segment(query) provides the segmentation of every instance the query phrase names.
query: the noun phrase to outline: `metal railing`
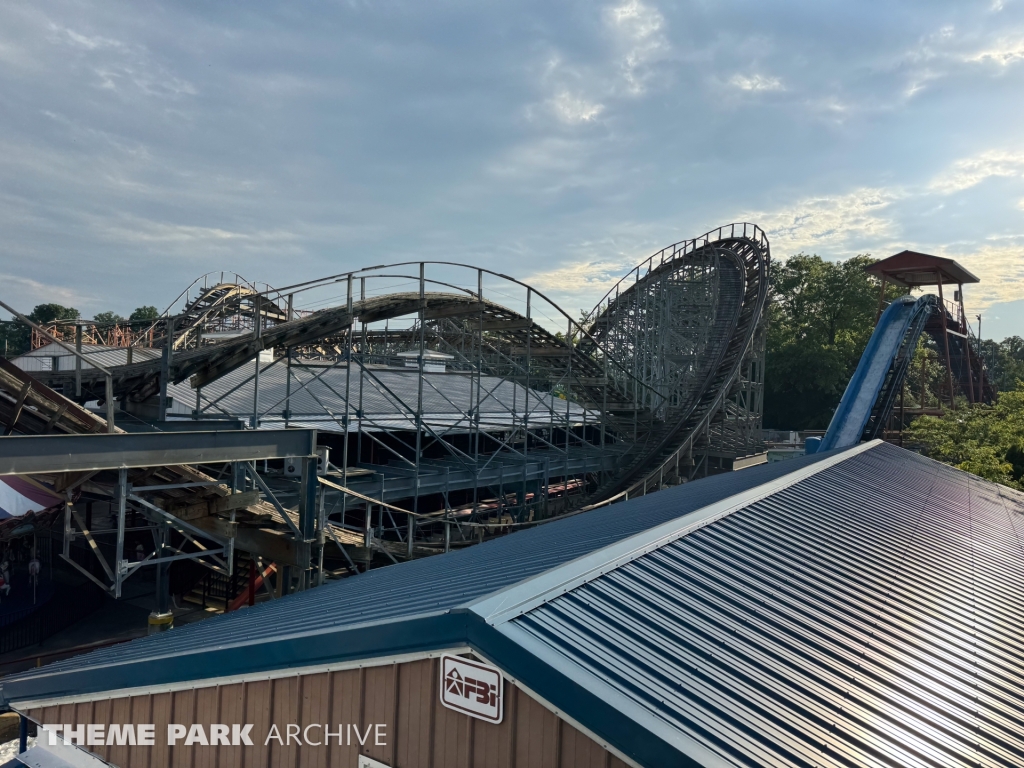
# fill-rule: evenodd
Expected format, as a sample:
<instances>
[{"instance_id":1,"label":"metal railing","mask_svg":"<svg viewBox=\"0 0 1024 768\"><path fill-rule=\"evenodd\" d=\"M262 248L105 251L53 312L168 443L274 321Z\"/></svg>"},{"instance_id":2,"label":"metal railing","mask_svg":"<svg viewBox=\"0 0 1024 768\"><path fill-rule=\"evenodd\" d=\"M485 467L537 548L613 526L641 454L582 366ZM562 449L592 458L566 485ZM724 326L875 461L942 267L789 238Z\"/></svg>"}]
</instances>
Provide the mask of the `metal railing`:
<instances>
[{"instance_id":1,"label":"metal railing","mask_svg":"<svg viewBox=\"0 0 1024 768\"><path fill-rule=\"evenodd\" d=\"M18 620L5 625L0 633L0 655L19 649L38 644L96 611L102 606L106 599L106 594L93 584L87 583L74 588L60 592L44 605Z\"/></svg>"}]
</instances>

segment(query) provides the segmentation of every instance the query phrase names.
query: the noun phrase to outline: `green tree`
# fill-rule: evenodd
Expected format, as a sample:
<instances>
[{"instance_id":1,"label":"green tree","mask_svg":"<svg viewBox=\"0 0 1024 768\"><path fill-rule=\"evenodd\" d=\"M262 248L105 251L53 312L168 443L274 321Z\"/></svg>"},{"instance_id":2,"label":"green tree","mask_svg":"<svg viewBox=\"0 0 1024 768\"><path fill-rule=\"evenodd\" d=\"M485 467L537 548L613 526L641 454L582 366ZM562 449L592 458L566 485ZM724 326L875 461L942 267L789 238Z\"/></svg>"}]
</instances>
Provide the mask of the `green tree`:
<instances>
[{"instance_id":1,"label":"green tree","mask_svg":"<svg viewBox=\"0 0 1024 768\"><path fill-rule=\"evenodd\" d=\"M114 312L110 311L98 313L92 318L97 325L113 325L124 321L126 319Z\"/></svg>"},{"instance_id":2,"label":"green tree","mask_svg":"<svg viewBox=\"0 0 1024 768\"><path fill-rule=\"evenodd\" d=\"M129 320L132 322L150 322L157 319L159 316L159 312L155 306L143 306L137 308L130 313Z\"/></svg>"},{"instance_id":3,"label":"green tree","mask_svg":"<svg viewBox=\"0 0 1024 768\"><path fill-rule=\"evenodd\" d=\"M977 404L948 411L941 417L924 416L916 419L904 437L918 446L925 455L987 479L1015 488L1024 490L1024 381L1018 381L1013 389L1002 392L997 402L991 406Z\"/></svg>"},{"instance_id":4,"label":"green tree","mask_svg":"<svg viewBox=\"0 0 1024 768\"><path fill-rule=\"evenodd\" d=\"M879 280L863 270L876 260L867 255L860 255L841 262L828 261L816 255L799 254L773 268L771 279L771 298L768 310L769 323L766 354L764 417L765 425L772 428L813 429L826 428L874 328L880 289ZM885 293L888 301L901 295L900 288L891 285Z\"/></svg>"},{"instance_id":5,"label":"green tree","mask_svg":"<svg viewBox=\"0 0 1024 768\"><path fill-rule=\"evenodd\" d=\"M0 354L4 354L9 357L14 357L29 351L31 340L31 331L28 326L16 320L3 323L0 333ZM34 307L27 317L37 324L44 325L57 321L75 320L79 317L79 310L54 303L44 303Z\"/></svg>"},{"instance_id":6,"label":"green tree","mask_svg":"<svg viewBox=\"0 0 1024 768\"><path fill-rule=\"evenodd\" d=\"M28 341L29 336L27 327L16 321L0 321L0 355L7 357L14 357L27 351Z\"/></svg>"},{"instance_id":7,"label":"green tree","mask_svg":"<svg viewBox=\"0 0 1024 768\"><path fill-rule=\"evenodd\" d=\"M73 308L67 307L54 303L44 303L36 306L28 316L29 319L40 325L57 321L71 320L78 319L80 315L78 310Z\"/></svg>"},{"instance_id":8,"label":"green tree","mask_svg":"<svg viewBox=\"0 0 1024 768\"><path fill-rule=\"evenodd\" d=\"M905 380L905 404L907 408L924 407L941 407L948 402L948 373L936 343L931 337L923 334L919 341Z\"/></svg>"},{"instance_id":9,"label":"green tree","mask_svg":"<svg viewBox=\"0 0 1024 768\"><path fill-rule=\"evenodd\" d=\"M987 369L989 379L998 391L1008 391L1016 388L1016 381L1024 379L1024 340L1019 336L1006 337L1002 342L987 340L981 342L981 353Z\"/></svg>"}]
</instances>

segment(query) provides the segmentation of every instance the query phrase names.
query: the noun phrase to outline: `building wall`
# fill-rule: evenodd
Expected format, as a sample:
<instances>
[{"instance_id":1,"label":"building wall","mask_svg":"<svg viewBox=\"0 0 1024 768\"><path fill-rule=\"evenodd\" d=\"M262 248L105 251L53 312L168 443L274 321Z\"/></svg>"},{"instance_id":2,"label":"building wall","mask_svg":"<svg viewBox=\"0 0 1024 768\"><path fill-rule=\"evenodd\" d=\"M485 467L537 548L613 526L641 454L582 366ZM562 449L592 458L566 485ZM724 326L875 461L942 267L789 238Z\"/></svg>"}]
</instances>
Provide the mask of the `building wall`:
<instances>
[{"instance_id":1,"label":"building wall","mask_svg":"<svg viewBox=\"0 0 1024 768\"><path fill-rule=\"evenodd\" d=\"M356 768L359 754L365 754L393 768L624 768L627 764L506 680L504 718L496 726L445 708L439 701L439 658L430 658L416 661L78 703L32 709L27 714L38 723L153 723L156 727L156 746L89 747L94 753L117 766L136 768L188 767L193 768ZM284 736L286 724L332 723L386 724L387 745L319 746L262 744L273 722ZM168 724L253 723L253 747L166 746Z\"/></svg>"}]
</instances>

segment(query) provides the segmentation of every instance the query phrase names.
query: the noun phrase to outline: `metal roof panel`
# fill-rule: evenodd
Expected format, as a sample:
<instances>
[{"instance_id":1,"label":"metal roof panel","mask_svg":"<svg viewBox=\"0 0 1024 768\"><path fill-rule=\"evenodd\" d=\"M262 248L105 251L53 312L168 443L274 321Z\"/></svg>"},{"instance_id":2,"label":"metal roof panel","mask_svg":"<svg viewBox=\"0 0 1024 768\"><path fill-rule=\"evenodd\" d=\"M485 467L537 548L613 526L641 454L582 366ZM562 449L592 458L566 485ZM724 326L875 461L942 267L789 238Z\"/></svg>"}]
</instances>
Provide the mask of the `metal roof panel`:
<instances>
[{"instance_id":1,"label":"metal roof panel","mask_svg":"<svg viewBox=\"0 0 1024 768\"><path fill-rule=\"evenodd\" d=\"M449 611L687 513L830 457L828 452L782 462L763 465L711 477L629 501L561 519L462 550L374 570L287 597L110 648L102 649L4 679L2 695L20 698L34 697L35 681L113 664L144 664L158 677L160 659L185 653L200 659L205 652L231 647L247 647L247 663L255 671L273 664L274 653L268 644L296 636L337 631L344 628L392 622L414 616ZM197 678L217 676L219 670L196 664L190 672ZM98 675L90 684L100 691L107 683Z\"/></svg>"},{"instance_id":2,"label":"metal roof panel","mask_svg":"<svg viewBox=\"0 0 1024 768\"><path fill-rule=\"evenodd\" d=\"M888 765L899 766L1020 765L1024 760L1024 632L1018 622L1024 608L1024 553L1017 532L1024 521L1022 496L884 443L790 486L561 595L497 628L518 643L530 645L541 661L583 684L609 690L626 700L625 713L657 730L665 724L730 765Z\"/></svg>"}]
</instances>

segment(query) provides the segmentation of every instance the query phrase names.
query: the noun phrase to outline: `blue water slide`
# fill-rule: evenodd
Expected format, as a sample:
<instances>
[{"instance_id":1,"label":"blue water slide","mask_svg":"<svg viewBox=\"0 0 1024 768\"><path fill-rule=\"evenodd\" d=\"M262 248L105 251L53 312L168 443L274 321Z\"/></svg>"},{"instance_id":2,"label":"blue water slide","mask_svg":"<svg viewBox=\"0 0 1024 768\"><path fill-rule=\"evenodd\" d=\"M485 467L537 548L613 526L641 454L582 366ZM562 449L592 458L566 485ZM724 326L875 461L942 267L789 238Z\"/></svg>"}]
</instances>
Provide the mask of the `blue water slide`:
<instances>
[{"instance_id":1,"label":"blue water slide","mask_svg":"<svg viewBox=\"0 0 1024 768\"><path fill-rule=\"evenodd\" d=\"M926 295L917 299L905 296L893 301L881 316L828 428L816 449L820 451L853 446L866 437L871 438L877 434L890 414L921 333L929 316L938 309L938 298L932 295ZM816 452L813 443L809 439L808 452Z\"/></svg>"}]
</instances>

